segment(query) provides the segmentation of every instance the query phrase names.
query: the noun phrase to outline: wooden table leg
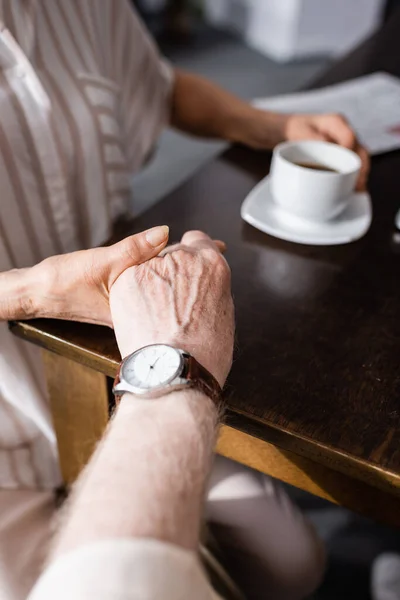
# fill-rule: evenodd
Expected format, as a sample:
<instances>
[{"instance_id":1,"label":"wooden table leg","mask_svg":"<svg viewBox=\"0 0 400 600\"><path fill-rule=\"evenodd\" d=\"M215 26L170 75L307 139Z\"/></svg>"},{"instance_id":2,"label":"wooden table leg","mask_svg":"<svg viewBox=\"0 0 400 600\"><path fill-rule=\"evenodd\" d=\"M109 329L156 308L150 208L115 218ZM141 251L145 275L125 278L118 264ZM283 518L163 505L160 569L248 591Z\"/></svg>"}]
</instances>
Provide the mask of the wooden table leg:
<instances>
[{"instance_id":1,"label":"wooden table leg","mask_svg":"<svg viewBox=\"0 0 400 600\"><path fill-rule=\"evenodd\" d=\"M57 438L62 474L66 485L72 484L88 461L109 420L109 407L107 383L106 376L87 367L48 351L43 351L44 363L54 425Z\"/></svg>"}]
</instances>

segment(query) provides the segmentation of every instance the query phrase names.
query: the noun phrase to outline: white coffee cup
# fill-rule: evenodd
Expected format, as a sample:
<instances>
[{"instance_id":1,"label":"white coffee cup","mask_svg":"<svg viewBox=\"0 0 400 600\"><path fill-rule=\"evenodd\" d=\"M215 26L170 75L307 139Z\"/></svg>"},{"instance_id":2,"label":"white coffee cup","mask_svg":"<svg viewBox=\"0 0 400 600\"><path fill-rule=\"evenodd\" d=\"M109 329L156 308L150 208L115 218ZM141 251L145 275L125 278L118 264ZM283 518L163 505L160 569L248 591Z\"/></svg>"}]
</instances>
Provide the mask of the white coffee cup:
<instances>
[{"instance_id":1,"label":"white coffee cup","mask_svg":"<svg viewBox=\"0 0 400 600\"><path fill-rule=\"evenodd\" d=\"M361 166L361 161L358 155L352 151L332 143L321 141L301 141L297 142L286 142L279 145L274 149L270 174L271 190L274 201L289 214L313 221L324 222L336 216L343 211L349 201L357 181ZM314 164L334 170L318 170L301 166L297 163Z\"/></svg>"}]
</instances>

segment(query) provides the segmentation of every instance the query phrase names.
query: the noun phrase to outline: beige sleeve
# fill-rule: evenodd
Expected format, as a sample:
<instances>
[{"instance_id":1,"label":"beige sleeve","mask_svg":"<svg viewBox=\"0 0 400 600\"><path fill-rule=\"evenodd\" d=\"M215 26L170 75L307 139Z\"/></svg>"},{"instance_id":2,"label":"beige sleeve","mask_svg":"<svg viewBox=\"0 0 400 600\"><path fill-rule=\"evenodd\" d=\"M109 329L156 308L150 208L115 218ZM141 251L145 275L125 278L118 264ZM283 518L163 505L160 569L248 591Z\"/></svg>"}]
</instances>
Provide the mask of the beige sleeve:
<instances>
[{"instance_id":1,"label":"beige sleeve","mask_svg":"<svg viewBox=\"0 0 400 600\"><path fill-rule=\"evenodd\" d=\"M83 547L59 559L46 570L27 600L86 600L91 597L100 600L155 600L177 600L181 599L200 600L220 600L211 589L196 555L171 545L152 540L139 540L122 539L106 541Z\"/></svg>"}]
</instances>

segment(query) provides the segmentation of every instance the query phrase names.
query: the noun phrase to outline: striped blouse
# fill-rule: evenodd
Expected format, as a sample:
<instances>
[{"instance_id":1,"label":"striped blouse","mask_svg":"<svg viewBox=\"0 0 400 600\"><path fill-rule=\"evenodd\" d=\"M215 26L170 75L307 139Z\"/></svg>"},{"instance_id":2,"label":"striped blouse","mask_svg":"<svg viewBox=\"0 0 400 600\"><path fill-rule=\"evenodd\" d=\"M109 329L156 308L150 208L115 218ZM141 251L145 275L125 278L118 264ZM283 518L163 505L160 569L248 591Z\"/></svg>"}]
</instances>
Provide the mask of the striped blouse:
<instances>
[{"instance_id":1,"label":"striped blouse","mask_svg":"<svg viewBox=\"0 0 400 600\"><path fill-rule=\"evenodd\" d=\"M126 211L130 194L130 175L141 167L168 118L169 98L172 81L172 70L161 58L128 0L0 0L0 271L30 266L50 255L66 252L103 243L110 234L113 220ZM0 324L0 488L43 488L56 485L59 481L56 446L47 400L40 356L37 350L12 336L4 323Z\"/></svg>"}]
</instances>

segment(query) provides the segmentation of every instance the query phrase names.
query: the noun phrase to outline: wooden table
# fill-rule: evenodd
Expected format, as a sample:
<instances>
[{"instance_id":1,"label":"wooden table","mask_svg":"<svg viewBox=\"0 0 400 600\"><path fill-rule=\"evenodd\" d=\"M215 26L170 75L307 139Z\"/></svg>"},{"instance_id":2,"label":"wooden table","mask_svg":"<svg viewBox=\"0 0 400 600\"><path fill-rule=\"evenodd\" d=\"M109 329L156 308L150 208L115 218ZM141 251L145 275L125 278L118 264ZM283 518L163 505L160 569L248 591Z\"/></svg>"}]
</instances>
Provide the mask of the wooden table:
<instances>
[{"instance_id":1,"label":"wooden table","mask_svg":"<svg viewBox=\"0 0 400 600\"><path fill-rule=\"evenodd\" d=\"M370 231L362 241L341 247L308 247L287 243L262 234L240 220L240 206L247 193L268 171L269 155L235 147L203 168L198 174L134 222L136 232L157 224L170 224L172 240L178 240L185 230L199 228L228 243L227 257L233 270L233 290L237 314L237 353L227 389L228 408L227 423L222 430L217 450L221 453L299 487L373 517L400 525L400 246L393 240L393 219L400 202L400 152L374 158L370 186L374 207L374 220ZM105 376L114 377L119 358L112 332L98 327L54 321L39 321L11 324L14 333L45 348L44 356L65 481L72 481L90 454L107 421L109 412L109 381ZM400 76L400 14L396 15L378 34L329 71L317 84L321 86L382 69Z\"/></svg>"}]
</instances>

